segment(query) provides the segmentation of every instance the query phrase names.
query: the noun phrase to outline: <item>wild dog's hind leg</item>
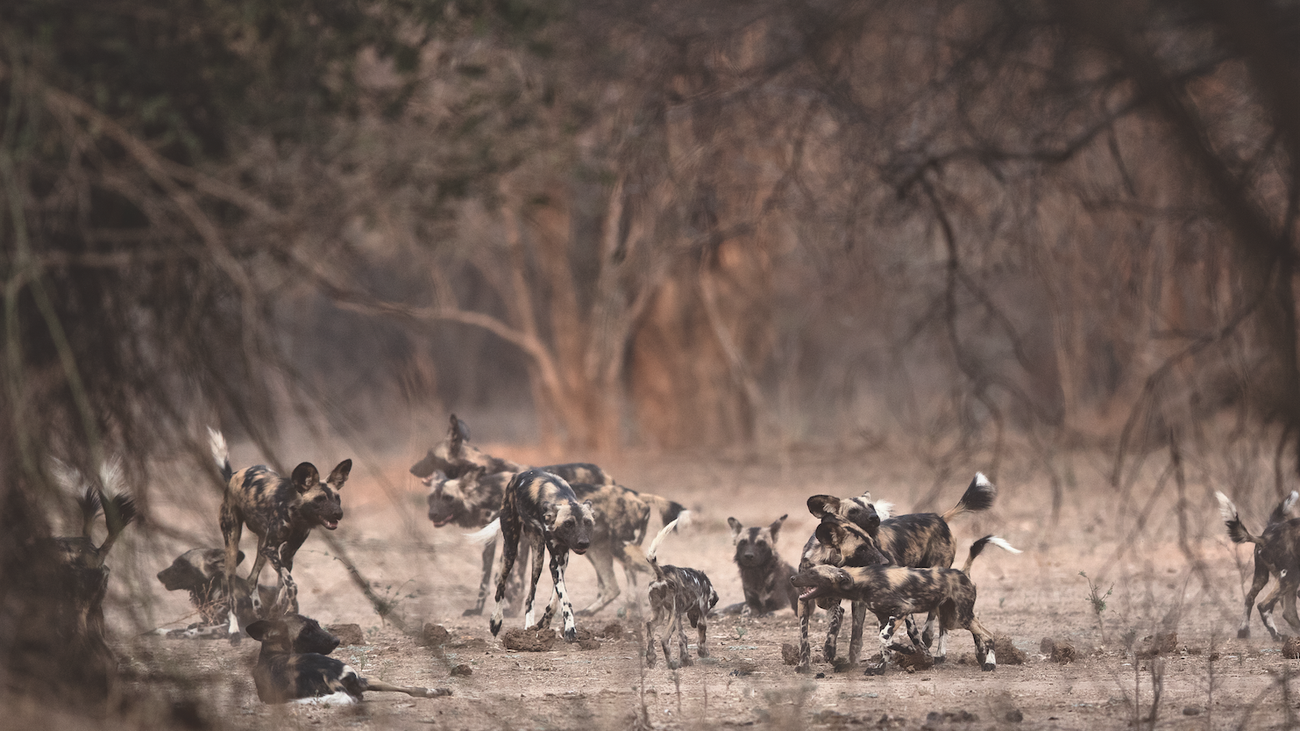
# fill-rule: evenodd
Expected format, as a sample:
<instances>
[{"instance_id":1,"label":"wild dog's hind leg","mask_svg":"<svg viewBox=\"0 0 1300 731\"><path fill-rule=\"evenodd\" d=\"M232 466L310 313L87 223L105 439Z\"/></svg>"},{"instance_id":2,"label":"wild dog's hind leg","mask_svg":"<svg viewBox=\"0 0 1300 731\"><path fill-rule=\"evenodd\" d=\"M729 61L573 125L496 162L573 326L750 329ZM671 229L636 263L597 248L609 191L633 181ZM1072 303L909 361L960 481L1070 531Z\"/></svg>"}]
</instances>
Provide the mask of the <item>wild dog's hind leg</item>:
<instances>
[{"instance_id":1,"label":"wild dog's hind leg","mask_svg":"<svg viewBox=\"0 0 1300 731\"><path fill-rule=\"evenodd\" d=\"M1238 638L1250 638L1250 619L1255 600L1260 592L1268 583L1270 576L1269 566L1256 555L1254 567L1254 575L1252 585L1245 597L1245 611L1243 619L1238 631Z\"/></svg>"},{"instance_id":2,"label":"wild dog's hind leg","mask_svg":"<svg viewBox=\"0 0 1300 731\"><path fill-rule=\"evenodd\" d=\"M228 613L228 634L237 641L239 637L240 629L235 610L237 593L235 578L238 561L238 548L242 533L242 518L229 506L223 503L219 518L220 528L223 534L225 553L224 576L224 586L227 596L231 601Z\"/></svg>"},{"instance_id":3,"label":"wild dog's hind leg","mask_svg":"<svg viewBox=\"0 0 1300 731\"><path fill-rule=\"evenodd\" d=\"M649 602L652 614L646 625L646 652L645 659L647 668L653 668L656 662L656 638L655 629L663 621L663 608L665 604L667 585L660 583L651 583L649 590Z\"/></svg>"},{"instance_id":4,"label":"wild dog's hind leg","mask_svg":"<svg viewBox=\"0 0 1300 731\"><path fill-rule=\"evenodd\" d=\"M1273 610L1280 598L1283 590L1284 582L1280 582L1268 596L1258 604L1258 609L1261 619L1265 625L1274 641L1281 639L1281 635L1276 626L1273 615ZM1285 570L1283 570L1284 577L1285 579Z\"/></svg>"},{"instance_id":5,"label":"wild dog's hind leg","mask_svg":"<svg viewBox=\"0 0 1300 731\"><path fill-rule=\"evenodd\" d=\"M505 608L504 598L509 577L513 569L519 546L520 536L520 526L513 516L503 509L499 519L503 541L503 548L497 572L497 583L495 595L495 608L489 624L490 630L494 636L498 635L502 625Z\"/></svg>"},{"instance_id":6,"label":"wild dog's hind leg","mask_svg":"<svg viewBox=\"0 0 1300 731\"><path fill-rule=\"evenodd\" d=\"M613 565L613 554L604 546L592 545L586 555L595 569L597 576L597 597L589 606L576 612L577 616L590 616L602 609L619 596L620 590L616 580Z\"/></svg>"},{"instance_id":7,"label":"wild dog's hind leg","mask_svg":"<svg viewBox=\"0 0 1300 731\"><path fill-rule=\"evenodd\" d=\"M481 615L484 607L491 582L492 573L496 550L496 541L492 540L485 545L482 554L482 575L476 604L462 613L464 617Z\"/></svg>"}]
</instances>

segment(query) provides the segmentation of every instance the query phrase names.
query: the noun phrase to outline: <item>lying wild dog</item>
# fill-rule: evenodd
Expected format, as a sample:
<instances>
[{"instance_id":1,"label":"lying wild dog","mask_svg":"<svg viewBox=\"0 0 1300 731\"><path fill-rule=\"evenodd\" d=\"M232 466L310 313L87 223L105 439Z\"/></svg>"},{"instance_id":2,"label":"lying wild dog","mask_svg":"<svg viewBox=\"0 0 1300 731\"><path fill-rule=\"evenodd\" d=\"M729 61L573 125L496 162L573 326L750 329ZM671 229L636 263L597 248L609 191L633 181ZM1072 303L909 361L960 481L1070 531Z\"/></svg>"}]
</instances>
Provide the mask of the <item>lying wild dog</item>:
<instances>
[{"instance_id":1,"label":"lying wild dog","mask_svg":"<svg viewBox=\"0 0 1300 731\"><path fill-rule=\"evenodd\" d=\"M799 567L802 572L819 565L839 567L858 567L889 564L891 560L879 551L875 535L880 522L873 506L867 503L863 514L870 517L854 514L866 527L832 513L823 514L819 524L804 546ZM838 635L843 621L844 611L840 599L828 595L815 598L815 603L828 612L828 630L823 650L826 662L834 663L836 659ZM797 672L807 672L810 666L811 654L809 632L814 600L799 598L796 591L796 597L799 602L800 640ZM862 602L853 602L849 663L856 664L860 655L866 607Z\"/></svg>"},{"instance_id":2,"label":"lying wild dog","mask_svg":"<svg viewBox=\"0 0 1300 731\"><path fill-rule=\"evenodd\" d=\"M183 590L189 592L191 602L199 613L199 620L183 629L159 630L158 633L173 639L224 639L229 637L228 617L231 609L230 596L226 593L225 574L225 550L218 548L194 548L178 556L169 566L158 573L157 578L169 592ZM248 580L237 576L237 597L235 612L240 626L245 626L261 618L253 609L251 584ZM258 585L257 590L261 606L269 609L274 605L279 591L277 586ZM244 551L238 551L236 564L242 563L245 557Z\"/></svg>"},{"instance_id":3,"label":"lying wild dog","mask_svg":"<svg viewBox=\"0 0 1300 731\"><path fill-rule=\"evenodd\" d=\"M1248 638L1250 634L1250 616L1254 601L1271 576L1278 577L1278 586L1259 605L1259 614L1274 641L1281 639L1273 617L1273 611L1279 598L1283 603L1283 617L1294 628L1300 631L1300 616L1297 616L1296 594L1300 584L1300 519L1287 519L1286 515L1300 498L1300 493L1293 491L1273 511L1261 536L1252 535L1242 524L1236 507L1224 493L1216 491L1221 513L1231 540L1237 544L1249 542L1254 544L1254 577L1252 585L1245 598L1245 613L1238 631L1238 638Z\"/></svg>"},{"instance_id":4,"label":"lying wild dog","mask_svg":"<svg viewBox=\"0 0 1300 731\"><path fill-rule=\"evenodd\" d=\"M798 612L797 593L789 583L789 579L794 573L794 568L779 556L776 547L780 529L789 514L781 516L766 527L746 527L733 517L727 519L735 550L733 558L739 569L745 601L725 606L719 613L726 615L742 613L760 615L770 614L786 606Z\"/></svg>"},{"instance_id":5,"label":"lying wild dog","mask_svg":"<svg viewBox=\"0 0 1300 731\"><path fill-rule=\"evenodd\" d=\"M976 646L976 656L985 672L996 668L995 642L992 636L975 617L973 609L976 598L976 588L968 574L974 560L989 543L1015 553L1021 552L995 536L985 536L972 544L969 557L961 571L949 568L918 568L884 565L857 567L839 567L823 564L800 571L791 581L796 586L806 590L799 596L804 601L829 596L863 603L880 621L881 663L867 669L866 674L883 674L892 656L892 641L900 625L912 614L920 612L938 612L941 627L945 632L940 635L938 655L946 654L946 631L959 626L971 632ZM915 652L927 652L913 626L909 625L907 630Z\"/></svg>"},{"instance_id":6,"label":"lying wild dog","mask_svg":"<svg viewBox=\"0 0 1300 731\"><path fill-rule=\"evenodd\" d=\"M278 575L280 590L275 607L265 616L298 613L297 587L291 575L295 555L314 527L319 525L334 531L343 516L339 491L348 479L352 465L351 458L340 462L325 481L321 481L317 468L309 462L300 463L287 479L262 464L233 472L229 461L227 445L221 432L209 428L211 451L227 487L220 513L220 524L226 551L225 578L227 596L237 596L235 576L242 530L245 525L259 537L258 550L249 578L250 586L256 586L264 563L269 562ZM232 608L228 616L230 635L237 640L239 634L238 616ZM253 613L262 614L260 597L252 593Z\"/></svg>"},{"instance_id":7,"label":"lying wild dog","mask_svg":"<svg viewBox=\"0 0 1300 731\"><path fill-rule=\"evenodd\" d=\"M679 503L653 494L641 493L619 485L597 465L584 463L536 467L565 479L582 500L591 499L597 527L587 556L597 573L597 597L590 605L578 611L578 617L594 614L615 600L621 593L613 567L615 559L622 565L633 603L636 596L636 572L649 572L649 567L638 549L646 537L651 511L657 511L664 524L680 517L682 527L689 521L689 512ZM495 519L505 486L516 473L529 468L485 453L470 444L468 426L453 414L447 436L409 470L429 487L429 518L437 526L455 523L463 527L481 528ZM484 546L479 600L474 607L465 611L464 616L479 615L485 602L496 549L495 542Z\"/></svg>"},{"instance_id":8,"label":"lying wild dog","mask_svg":"<svg viewBox=\"0 0 1300 731\"><path fill-rule=\"evenodd\" d=\"M962 513L983 511L992 507L997 495L997 488L981 473L977 473L955 506L943 514L929 513L914 513L895 516L877 515L880 520L878 528L869 528L870 514L866 509L870 502L870 493L865 493L857 498L843 499L827 495L809 497L808 507L813 515L819 517L832 513L856 523L874 534L882 551L894 565L919 568L950 567L955 557L955 545L948 522ZM930 613L922 637L927 648L933 643L936 614ZM873 508L878 510L888 504L878 502Z\"/></svg>"},{"instance_id":9,"label":"lying wild dog","mask_svg":"<svg viewBox=\"0 0 1300 731\"><path fill-rule=\"evenodd\" d=\"M253 674L259 700L269 704L316 699L347 704L360 701L365 691L386 691L399 692L416 697L433 697L451 695L451 689L398 686L360 676L354 669L341 661L327 656L338 646L339 640L323 628L313 619L297 614L290 614L279 618L255 621L246 628L251 638L263 642Z\"/></svg>"},{"instance_id":10,"label":"lying wild dog","mask_svg":"<svg viewBox=\"0 0 1300 731\"><path fill-rule=\"evenodd\" d=\"M648 595L652 616L646 626L646 666L655 666L655 629L667 616L668 622L664 636L660 641L666 664L672 669L691 664L683 619L684 615L698 631L698 655L702 658L710 657L707 647L707 616L718 601L718 596L707 576L699 570L659 564L656 555L659 546L667 534L676 528L678 520L674 520L663 527L652 542L646 556L647 561L654 571L655 578L648 588ZM678 638L678 662L671 658L669 644L674 635L674 629Z\"/></svg>"},{"instance_id":11,"label":"lying wild dog","mask_svg":"<svg viewBox=\"0 0 1300 731\"><path fill-rule=\"evenodd\" d=\"M570 549L581 556L588 549L594 527L594 518L590 502L579 503L572 487L561 478L540 470L526 470L515 475L507 485L499 517L470 538L476 541L492 541L498 532L503 535L504 545L498 570L495 597L496 606L489 625L494 636L500 632L505 606L504 597L507 582L523 541L527 540L532 553L532 569L525 606L525 628L548 628L558 603L564 622L563 637L571 642L577 638L573 611L564 580ZM550 569L553 585L551 599L540 621L534 627L533 612L537 584L542 571L543 549L550 554Z\"/></svg>"}]
</instances>

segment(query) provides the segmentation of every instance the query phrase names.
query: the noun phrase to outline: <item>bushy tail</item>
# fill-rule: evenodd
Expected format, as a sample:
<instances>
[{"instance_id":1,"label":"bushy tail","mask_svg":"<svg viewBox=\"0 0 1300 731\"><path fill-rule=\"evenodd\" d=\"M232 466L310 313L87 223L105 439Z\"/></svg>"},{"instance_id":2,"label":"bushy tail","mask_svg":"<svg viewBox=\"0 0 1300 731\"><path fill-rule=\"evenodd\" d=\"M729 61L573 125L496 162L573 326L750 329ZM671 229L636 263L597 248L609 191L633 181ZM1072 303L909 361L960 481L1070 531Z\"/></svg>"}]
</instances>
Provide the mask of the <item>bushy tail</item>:
<instances>
[{"instance_id":1,"label":"bushy tail","mask_svg":"<svg viewBox=\"0 0 1300 731\"><path fill-rule=\"evenodd\" d=\"M229 461L228 452L228 448L224 437L220 431L209 427L210 446L213 457L222 476L223 483L228 484L233 472Z\"/></svg>"},{"instance_id":2,"label":"bushy tail","mask_svg":"<svg viewBox=\"0 0 1300 731\"><path fill-rule=\"evenodd\" d=\"M954 507L940 517L946 522L965 512L976 512L986 510L992 507L997 495L997 487L978 471L960 500Z\"/></svg>"},{"instance_id":3,"label":"bushy tail","mask_svg":"<svg viewBox=\"0 0 1300 731\"><path fill-rule=\"evenodd\" d=\"M656 575L656 580L662 580L664 575L657 562L656 554L660 545L668 533L672 532L679 524L677 518L664 525L664 526L652 541L645 555L646 559L653 569Z\"/></svg>"},{"instance_id":4,"label":"bushy tail","mask_svg":"<svg viewBox=\"0 0 1300 731\"><path fill-rule=\"evenodd\" d=\"M465 534L467 540L476 545L485 545L494 540L501 531L500 518L498 517L491 522L486 526L478 531Z\"/></svg>"},{"instance_id":5,"label":"bushy tail","mask_svg":"<svg viewBox=\"0 0 1300 731\"><path fill-rule=\"evenodd\" d=\"M657 495L646 493L640 493L641 498L652 505L659 513L662 521L666 525L671 522L675 522L679 527L684 528L688 527L693 517L692 513L682 504Z\"/></svg>"},{"instance_id":6,"label":"bushy tail","mask_svg":"<svg viewBox=\"0 0 1300 731\"><path fill-rule=\"evenodd\" d=\"M889 519L893 513L894 504L886 501L878 501L872 504L872 507L876 510L877 516L881 522Z\"/></svg>"},{"instance_id":7,"label":"bushy tail","mask_svg":"<svg viewBox=\"0 0 1300 731\"><path fill-rule=\"evenodd\" d=\"M1282 522L1288 519L1288 514L1300 498L1300 492L1293 490L1289 494L1275 509L1270 515L1267 524L1272 525L1276 523Z\"/></svg>"},{"instance_id":8,"label":"bushy tail","mask_svg":"<svg viewBox=\"0 0 1300 731\"><path fill-rule=\"evenodd\" d=\"M120 494L115 496L104 505L108 533L105 540L98 549L100 556L105 556L126 526L135 521L138 516L138 511L131 496Z\"/></svg>"},{"instance_id":9,"label":"bushy tail","mask_svg":"<svg viewBox=\"0 0 1300 731\"><path fill-rule=\"evenodd\" d=\"M1016 549L1003 539L994 535L988 535L977 540L972 544L968 558L963 567L962 572L969 575L972 564L975 559L983 550L988 545L995 545L1009 552L1017 554L1022 553L1021 549Z\"/></svg>"},{"instance_id":10,"label":"bushy tail","mask_svg":"<svg viewBox=\"0 0 1300 731\"><path fill-rule=\"evenodd\" d=\"M1258 544L1262 542L1260 538L1252 534L1245 528L1240 519L1237 508L1223 492L1216 491L1215 495L1219 502L1221 515L1225 523L1229 538L1235 543L1242 543L1249 542Z\"/></svg>"}]
</instances>

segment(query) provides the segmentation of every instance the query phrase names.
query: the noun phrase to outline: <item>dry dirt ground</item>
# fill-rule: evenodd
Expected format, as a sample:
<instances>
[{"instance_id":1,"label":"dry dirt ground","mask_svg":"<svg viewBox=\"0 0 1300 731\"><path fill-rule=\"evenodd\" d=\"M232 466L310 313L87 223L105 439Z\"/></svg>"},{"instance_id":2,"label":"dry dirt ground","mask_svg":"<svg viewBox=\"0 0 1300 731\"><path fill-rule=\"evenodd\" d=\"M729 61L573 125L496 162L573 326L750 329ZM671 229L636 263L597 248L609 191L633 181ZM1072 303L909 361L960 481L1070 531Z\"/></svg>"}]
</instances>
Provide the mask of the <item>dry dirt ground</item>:
<instances>
[{"instance_id":1,"label":"dry dirt ground","mask_svg":"<svg viewBox=\"0 0 1300 731\"><path fill-rule=\"evenodd\" d=\"M912 673L898 668L879 678L817 662L826 623L819 612L813 623L814 675L800 675L782 661L782 644L798 642L798 622L789 609L765 618L716 617L708 630L714 658L680 670L644 669L635 621L622 597L596 617L579 619L579 629L598 631L616 621L628 634L622 639L600 639L592 650L558 641L549 652L511 652L489 634L487 617L461 617L476 596L480 554L455 527L436 529L424 517L424 490L404 470L423 450L356 469L343 493L346 515L335 535L378 594L396 603L398 617L414 634L382 622L320 536L312 536L299 554L295 571L303 612L327 624L358 623L365 639L334 652L366 675L401 684L451 687L453 696L427 699L372 692L358 707L270 707L256 700L250 673L259 645L135 636L141 625L183 626L191 613L185 597L165 592L152 575L188 546L169 539L138 540L123 556L136 556L135 566L115 567L109 618L125 670L170 674L176 694L199 688L199 712L231 728L626 729L647 721L650 728L987 728L1056 729L1144 727L1175 728L1263 728L1293 724L1298 713L1288 683L1298 661L1286 660L1255 615L1251 640L1235 637L1252 553L1226 542L1207 478L1188 485L1181 529L1176 487L1153 474L1136 480L1128 496L1106 484L1106 457L1078 455L1062 460L1069 485L1058 525L1049 521L1050 491L1042 475L1003 465L994 510L953 520L960 564L972 539L995 532L1025 551L1018 556L990 549L974 565L978 616L994 634L1008 637L1027 658L1018 666L1001 650L996 672L984 673L968 659L974 644L964 630L953 633L948 664ZM794 564L814 524L803 503L812 494L856 495L865 490L904 509L951 507L981 464L939 482L905 455L879 450L853 456L808 454L770 463L726 459L676 460L628 454L605 464L624 485L678 499L696 512L692 527L665 540L661 561L703 569L712 579L724 605L742 599L726 518L733 515L746 525L765 524L788 512L777 547ZM190 527L217 545L215 493L180 499L156 490L150 506L154 520ZM567 580L577 608L595 598L594 573L586 559L574 557ZM1247 526L1260 531L1272 498L1263 491L1241 506ZM1039 651L1044 637L1075 647L1075 661L1060 665ZM420 646L418 633L427 622L443 626L451 637L441 649ZM486 445L487 450L524 461L548 461L508 445ZM1158 658L1147 657L1158 632L1177 635ZM1091 579L1105 607L1098 614L1088 598ZM247 447L234 450L237 465L256 459ZM864 655L877 649L869 632ZM462 664L470 674L451 675Z\"/></svg>"}]
</instances>

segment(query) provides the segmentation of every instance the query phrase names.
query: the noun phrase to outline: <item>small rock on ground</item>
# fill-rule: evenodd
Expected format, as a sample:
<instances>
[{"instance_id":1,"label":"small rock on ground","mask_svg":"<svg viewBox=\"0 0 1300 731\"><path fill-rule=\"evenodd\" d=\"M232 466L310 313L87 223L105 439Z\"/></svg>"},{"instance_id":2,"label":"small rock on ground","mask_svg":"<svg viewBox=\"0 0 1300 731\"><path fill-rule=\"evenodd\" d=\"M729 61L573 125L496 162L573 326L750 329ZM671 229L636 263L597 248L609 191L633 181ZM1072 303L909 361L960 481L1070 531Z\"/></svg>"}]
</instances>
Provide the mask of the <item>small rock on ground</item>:
<instances>
[{"instance_id":1,"label":"small rock on ground","mask_svg":"<svg viewBox=\"0 0 1300 731\"><path fill-rule=\"evenodd\" d=\"M441 625L430 623L426 623L423 627L419 642L422 646L431 647L437 647L445 645L450 640L450 633Z\"/></svg>"},{"instance_id":2,"label":"small rock on ground","mask_svg":"<svg viewBox=\"0 0 1300 731\"><path fill-rule=\"evenodd\" d=\"M548 629L533 631L516 628L506 631L502 638L502 644L506 649L516 651L538 652L549 651L555 644L557 636L554 630Z\"/></svg>"},{"instance_id":3,"label":"small rock on ground","mask_svg":"<svg viewBox=\"0 0 1300 731\"><path fill-rule=\"evenodd\" d=\"M1001 635L1003 636L995 636L995 656L998 664L1015 665L1022 665L1027 661L1027 657L1025 653L1016 647L1009 636Z\"/></svg>"},{"instance_id":4,"label":"small rock on ground","mask_svg":"<svg viewBox=\"0 0 1300 731\"><path fill-rule=\"evenodd\" d=\"M328 625L325 629L338 638L341 645L362 645L366 644L364 634L358 624L352 623Z\"/></svg>"}]
</instances>

